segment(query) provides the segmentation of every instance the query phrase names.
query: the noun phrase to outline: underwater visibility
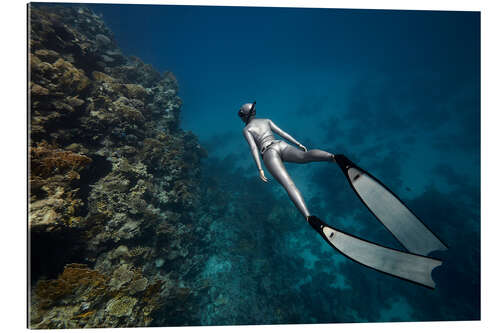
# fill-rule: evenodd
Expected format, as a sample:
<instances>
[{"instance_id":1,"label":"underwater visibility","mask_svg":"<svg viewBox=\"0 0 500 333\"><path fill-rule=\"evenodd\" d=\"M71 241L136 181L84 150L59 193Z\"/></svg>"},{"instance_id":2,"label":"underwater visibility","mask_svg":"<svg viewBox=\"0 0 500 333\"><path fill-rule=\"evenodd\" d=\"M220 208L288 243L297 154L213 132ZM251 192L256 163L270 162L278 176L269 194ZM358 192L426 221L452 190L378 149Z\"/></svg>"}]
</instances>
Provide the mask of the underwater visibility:
<instances>
[{"instance_id":1,"label":"underwater visibility","mask_svg":"<svg viewBox=\"0 0 500 333\"><path fill-rule=\"evenodd\" d=\"M117 5L32 3L28 5L29 115L28 327L37 329L60 328L285 324L480 320L480 12L373 10L152 5Z\"/></svg>"}]
</instances>

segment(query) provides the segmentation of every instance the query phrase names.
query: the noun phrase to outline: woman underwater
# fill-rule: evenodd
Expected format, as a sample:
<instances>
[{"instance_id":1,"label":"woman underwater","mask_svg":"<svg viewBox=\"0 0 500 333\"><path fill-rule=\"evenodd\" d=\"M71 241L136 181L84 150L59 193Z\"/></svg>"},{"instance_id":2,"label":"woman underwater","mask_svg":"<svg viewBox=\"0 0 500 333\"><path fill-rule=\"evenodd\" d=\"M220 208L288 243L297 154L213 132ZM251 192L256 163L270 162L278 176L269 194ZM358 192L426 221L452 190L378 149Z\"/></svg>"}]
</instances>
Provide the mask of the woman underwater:
<instances>
[{"instance_id":1,"label":"woman underwater","mask_svg":"<svg viewBox=\"0 0 500 333\"><path fill-rule=\"evenodd\" d=\"M431 288L436 287L431 275L433 269L441 265L441 261L427 256L430 252L448 249L399 198L377 179L359 167L343 155L337 155L318 149L308 150L289 134L282 130L271 119L256 118L256 102L243 104L237 114L246 125L243 130L243 134L249 145L261 179L268 182L260 162L259 151L267 169L284 188L292 201L311 226L334 248L350 259L381 272ZM375 216L396 238L409 252L396 250L364 240L332 227L310 213L300 192L287 172L283 162L302 163L317 162L337 162L353 189L361 200ZM273 132L299 147L300 150L281 140L275 140Z\"/></svg>"},{"instance_id":2,"label":"woman underwater","mask_svg":"<svg viewBox=\"0 0 500 333\"><path fill-rule=\"evenodd\" d=\"M311 216L302 196L289 175L283 163L283 162L302 163L306 163L318 161L324 161L335 162L335 155L321 150L315 149L307 151L306 147L301 144L290 135L274 124L272 120L268 119L259 119L255 118L256 112L255 103L245 103L240 109L238 114L242 120L246 125L243 130L243 134L251 148L252 154L259 171L260 177L264 182L268 182L260 163L259 152L261 153L265 165L268 170L279 183L284 187L292 201L299 210L306 220ZM274 132L302 149L302 151L281 140L275 140L273 133Z\"/></svg>"}]
</instances>

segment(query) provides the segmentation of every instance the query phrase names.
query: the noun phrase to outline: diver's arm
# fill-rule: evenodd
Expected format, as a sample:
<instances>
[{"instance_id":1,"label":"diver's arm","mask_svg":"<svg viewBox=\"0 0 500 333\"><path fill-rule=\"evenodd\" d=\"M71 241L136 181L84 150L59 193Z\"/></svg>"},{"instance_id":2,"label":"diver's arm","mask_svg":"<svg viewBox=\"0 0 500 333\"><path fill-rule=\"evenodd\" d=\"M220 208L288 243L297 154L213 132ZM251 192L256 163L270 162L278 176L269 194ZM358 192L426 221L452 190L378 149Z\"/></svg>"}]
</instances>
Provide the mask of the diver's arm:
<instances>
[{"instance_id":1,"label":"diver's arm","mask_svg":"<svg viewBox=\"0 0 500 333\"><path fill-rule=\"evenodd\" d=\"M293 143L301 148L305 151L307 151L307 149L290 135L281 129L271 120L269 120L269 124L272 131L273 131L285 139Z\"/></svg>"},{"instance_id":2,"label":"diver's arm","mask_svg":"<svg viewBox=\"0 0 500 333\"><path fill-rule=\"evenodd\" d=\"M265 183L269 180L265 177L261 164L258 149L256 145L253 137L250 132L246 129L244 127L243 132L243 134L249 145L255 162L257 166L259 171L260 177Z\"/></svg>"}]
</instances>

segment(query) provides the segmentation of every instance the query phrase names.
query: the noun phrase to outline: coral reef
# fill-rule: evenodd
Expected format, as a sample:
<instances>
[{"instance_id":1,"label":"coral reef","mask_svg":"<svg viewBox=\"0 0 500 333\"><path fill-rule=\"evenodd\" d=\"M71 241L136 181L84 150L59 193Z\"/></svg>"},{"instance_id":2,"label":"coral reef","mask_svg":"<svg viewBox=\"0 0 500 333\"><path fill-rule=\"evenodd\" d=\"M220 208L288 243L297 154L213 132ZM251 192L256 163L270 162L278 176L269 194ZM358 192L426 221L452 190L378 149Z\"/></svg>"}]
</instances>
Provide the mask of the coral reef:
<instances>
[{"instance_id":1,"label":"coral reef","mask_svg":"<svg viewBox=\"0 0 500 333\"><path fill-rule=\"evenodd\" d=\"M71 225L82 220L82 218L79 214L80 209L84 204L81 198L78 198L77 193L79 189L74 183L80 179L80 172L93 160L87 156L70 151L61 149L54 145L50 145L43 141L29 148L30 156L30 177L29 181L30 187L30 211L29 220L30 228L47 228L50 230L54 228L58 225Z\"/></svg>"},{"instance_id":2,"label":"coral reef","mask_svg":"<svg viewBox=\"0 0 500 333\"><path fill-rule=\"evenodd\" d=\"M100 273L81 264L71 264L66 266L63 272L56 280L41 280L37 283L33 297L34 304L31 309L31 328L46 328L121 327L145 326L152 322L151 311L160 305L161 294L150 292L159 288L154 282L148 286L148 281L140 272L128 270L127 264L118 267L112 277Z\"/></svg>"},{"instance_id":3,"label":"coral reef","mask_svg":"<svg viewBox=\"0 0 500 333\"><path fill-rule=\"evenodd\" d=\"M198 143L196 136L179 128L182 100L177 96L178 82L171 72L162 74L136 57L125 57L118 47L111 32L99 16L86 8L31 4L29 8L30 124L29 167L29 218L31 287L30 292L30 327L35 328L121 327L160 325L180 325L194 321L187 310L194 305L186 300L198 292L194 275L204 258L192 235L193 223L197 217L194 209L199 198L200 159L206 154Z\"/></svg>"}]
</instances>

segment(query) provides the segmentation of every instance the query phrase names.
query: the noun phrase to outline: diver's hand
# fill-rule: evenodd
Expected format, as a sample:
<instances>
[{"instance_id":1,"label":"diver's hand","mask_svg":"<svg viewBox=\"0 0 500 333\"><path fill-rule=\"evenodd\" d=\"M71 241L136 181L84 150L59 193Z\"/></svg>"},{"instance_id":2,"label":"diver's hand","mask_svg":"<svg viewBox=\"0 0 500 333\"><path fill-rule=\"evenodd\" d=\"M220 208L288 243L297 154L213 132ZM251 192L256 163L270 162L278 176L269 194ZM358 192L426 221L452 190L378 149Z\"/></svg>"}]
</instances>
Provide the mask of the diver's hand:
<instances>
[{"instance_id":1,"label":"diver's hand","mask_svg":"<svg viewBox=\"0 0 500 333\"><path fill-rule=\"evenodd\" d=\"M300 144L299 145L300 150L301 149L305 152L307 152L307 149L304 145Z\"/></svg>"},{"instance_id":2,"label":"diver's hand","mask_svg":"<svg viewBox=\"0 0 500 333\"><path fill-rule=\"evenodd\" d=\"M268 180L265 176L263 169L260 169L259 174L260 172L260 177L262 180L263 181L267 183L268 181Z\"/></svg>"}]
</instances>

